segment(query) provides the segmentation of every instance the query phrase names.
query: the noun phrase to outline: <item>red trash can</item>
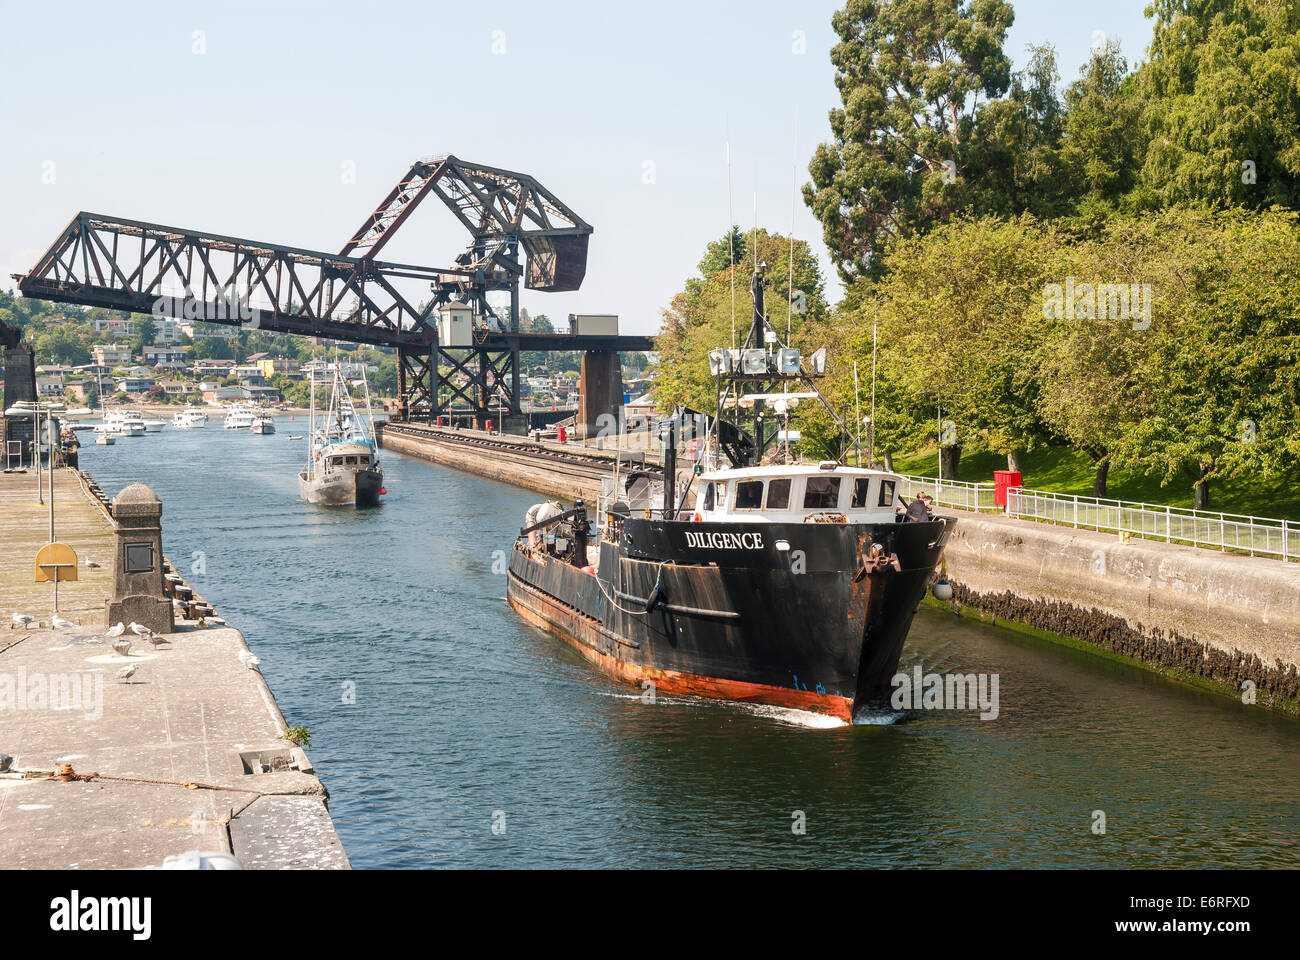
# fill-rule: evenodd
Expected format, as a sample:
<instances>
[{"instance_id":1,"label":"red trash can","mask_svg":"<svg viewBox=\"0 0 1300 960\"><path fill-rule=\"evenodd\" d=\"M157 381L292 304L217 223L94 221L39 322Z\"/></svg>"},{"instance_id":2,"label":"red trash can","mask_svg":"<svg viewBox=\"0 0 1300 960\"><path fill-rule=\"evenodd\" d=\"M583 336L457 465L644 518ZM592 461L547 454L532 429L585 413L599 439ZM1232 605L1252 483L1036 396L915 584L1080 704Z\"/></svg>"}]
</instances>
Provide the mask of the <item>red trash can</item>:
<instances>
[{"instance_id":1,"label":"red trash can","mask_svg":"<svg viewBox=\"0 0 1300 960\"><path fill-rule=\"evenodd\" d=\"M994 474L994 501L996 505L1005 508L1007 504L1007 492L1009 488L1022 486L1022 475L1019 471L997 470Z\"/></svg>"}]
</instances>

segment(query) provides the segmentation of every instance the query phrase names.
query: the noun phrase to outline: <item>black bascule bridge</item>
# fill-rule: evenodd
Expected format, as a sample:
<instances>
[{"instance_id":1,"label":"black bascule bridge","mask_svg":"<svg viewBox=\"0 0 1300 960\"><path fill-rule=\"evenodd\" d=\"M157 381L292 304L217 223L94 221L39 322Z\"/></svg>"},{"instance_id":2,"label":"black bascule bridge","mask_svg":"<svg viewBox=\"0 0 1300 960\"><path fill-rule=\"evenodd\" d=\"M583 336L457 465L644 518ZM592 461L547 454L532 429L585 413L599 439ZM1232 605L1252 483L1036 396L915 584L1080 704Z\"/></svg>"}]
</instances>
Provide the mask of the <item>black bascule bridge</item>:
<instances>
[{"instance_id":1,"label":"black bascule bridge","mask_svg":"<svg viewBox=\"0 0 1300 960\"><path fill-rule=\"evenodd\" d=\"M622 394L618 352L653 350L651 337L577 333L540 334L519 330L519 286L543 292L577 291L585 275L591 227L532 176L446 157L417 161L337 254L83 212L75 216L28 275L14 276L23 295L41 299L396 348L399 385L398 419L421 422L468 408L478 426L502 412L520 415L520 351L583 351L579 425L594 424L600 414L615 413ZM470 233L470 243L449 268L380 260L381 250L426 198L435 195ZM440 342L439 312L452 303L472 310L472 332L465 343ZM508 311L491 305L488 295L508 293Z\"/></svg>"}]
</instances>

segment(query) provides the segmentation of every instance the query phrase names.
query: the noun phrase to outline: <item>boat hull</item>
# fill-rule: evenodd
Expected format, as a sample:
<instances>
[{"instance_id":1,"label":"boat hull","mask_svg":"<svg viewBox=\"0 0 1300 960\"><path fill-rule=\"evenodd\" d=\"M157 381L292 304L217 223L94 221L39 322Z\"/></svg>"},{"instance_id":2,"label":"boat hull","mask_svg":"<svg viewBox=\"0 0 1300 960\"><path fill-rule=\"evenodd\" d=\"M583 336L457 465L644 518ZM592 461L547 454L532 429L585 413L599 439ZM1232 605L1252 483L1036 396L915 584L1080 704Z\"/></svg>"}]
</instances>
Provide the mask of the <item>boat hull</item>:
<instances>
[{"instance_id":1,"label":"boat hull","mask_svg":"<svg viewBox=\"0 0 1300 960\"><path fill-rule=\"evenodd\" d=\"M620 544L601 543L599 574L586 573L563 560L532 551L521 541L512 553L507 589L508 600L531 622L559 634L592 663L627 683L653 682L657 690L807 709L849 720L858 707L887 705L892 682L911 621L942 553L950 523L810 524L702 524L628 519ZM881 560L871 559L873 543Z\"/></svg>"},{"instance_id":2,"label":"boat hull","mask_svg":"<svg viewBox=\"0 0 1300 960\"><path fill-rule=\"evenodd\" d=\"M358 469L351 471L347 470L329 474L319 474L309 479L304 472L299 472L299 483L300 495L310 503L326 505L355 506L373 506L379 504L383 482L383 471Z\"/></svg>"}]
</instances>

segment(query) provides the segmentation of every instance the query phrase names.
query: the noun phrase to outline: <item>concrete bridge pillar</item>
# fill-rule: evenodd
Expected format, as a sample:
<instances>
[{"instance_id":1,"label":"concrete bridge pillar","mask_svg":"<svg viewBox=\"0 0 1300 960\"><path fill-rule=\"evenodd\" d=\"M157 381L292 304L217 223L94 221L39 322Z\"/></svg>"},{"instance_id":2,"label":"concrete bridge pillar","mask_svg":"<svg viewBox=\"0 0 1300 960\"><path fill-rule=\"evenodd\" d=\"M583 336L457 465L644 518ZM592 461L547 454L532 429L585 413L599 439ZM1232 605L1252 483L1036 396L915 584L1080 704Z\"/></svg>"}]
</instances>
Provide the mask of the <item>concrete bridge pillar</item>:
<instances>
[{"instance_id":1,"label":"concrete bridge pillar","mask_svg":"<svg viewBox=\"0 0 1300 960\"><path fill-rule=\"evenodd\" d=\"M617 352L592 351L583 353L579 383L579 405L576 424L579 438L594 436L600 428L600 416L607 415L614 417L616 422L622 405L623 389L620 360Z\"/></svg>"},{"instance_id":2,"label":"concrete bridge pillar","mask_svg":"<svg viewBox=\"0 0 1300 960\"><path fill-rule=\"evenodd\" d=\"M35 435L34 417L11 418L3 417L1 412L19 401L33 402L37 400L34 351L30 343L20 342L13 345L6 345L3 352L4 374L3 407L0 407L0 462L4 462L8 439L23 442L22 451L25 463L30 457L30 445Z\"/></svg>"}]
</instances>

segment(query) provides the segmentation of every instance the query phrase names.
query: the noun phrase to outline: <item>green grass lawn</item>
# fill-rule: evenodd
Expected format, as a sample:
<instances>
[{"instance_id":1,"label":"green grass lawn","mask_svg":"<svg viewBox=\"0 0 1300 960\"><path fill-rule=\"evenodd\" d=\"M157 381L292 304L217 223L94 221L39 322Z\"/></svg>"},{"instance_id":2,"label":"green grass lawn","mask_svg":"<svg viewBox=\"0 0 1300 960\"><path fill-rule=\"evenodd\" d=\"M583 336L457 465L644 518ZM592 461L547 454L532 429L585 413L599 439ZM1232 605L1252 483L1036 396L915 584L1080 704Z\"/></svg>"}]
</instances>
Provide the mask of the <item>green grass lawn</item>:
<instances>
[{"instance_id":1,"label":"green grass lawn","mask_svg":"<svg viewBox=\"0 0 1300 960\"><path fill-rule=\"evenodd\" d=\"M1212 511L1300 521L1300 477L1292 476L1271 482L1253 483L1241 479L1211 482L1210 499ZM1051 447L1022 456L1024 487L1052 492L1091 496L1094 470L1087 455L1068 447ZM1112 466L1108 479L1107 497L1115 499L1191 508L1192 504L1191 484L1180 476L1163 488L1158 478ZM994 470L1006 469L1006 457L989 452L977 452L962 457L958 479L971 482L992 482ZM931 449L894 457L894 468L901 473L932 477L938 474L937 449Z\"/></svg>"}]
</instances>

